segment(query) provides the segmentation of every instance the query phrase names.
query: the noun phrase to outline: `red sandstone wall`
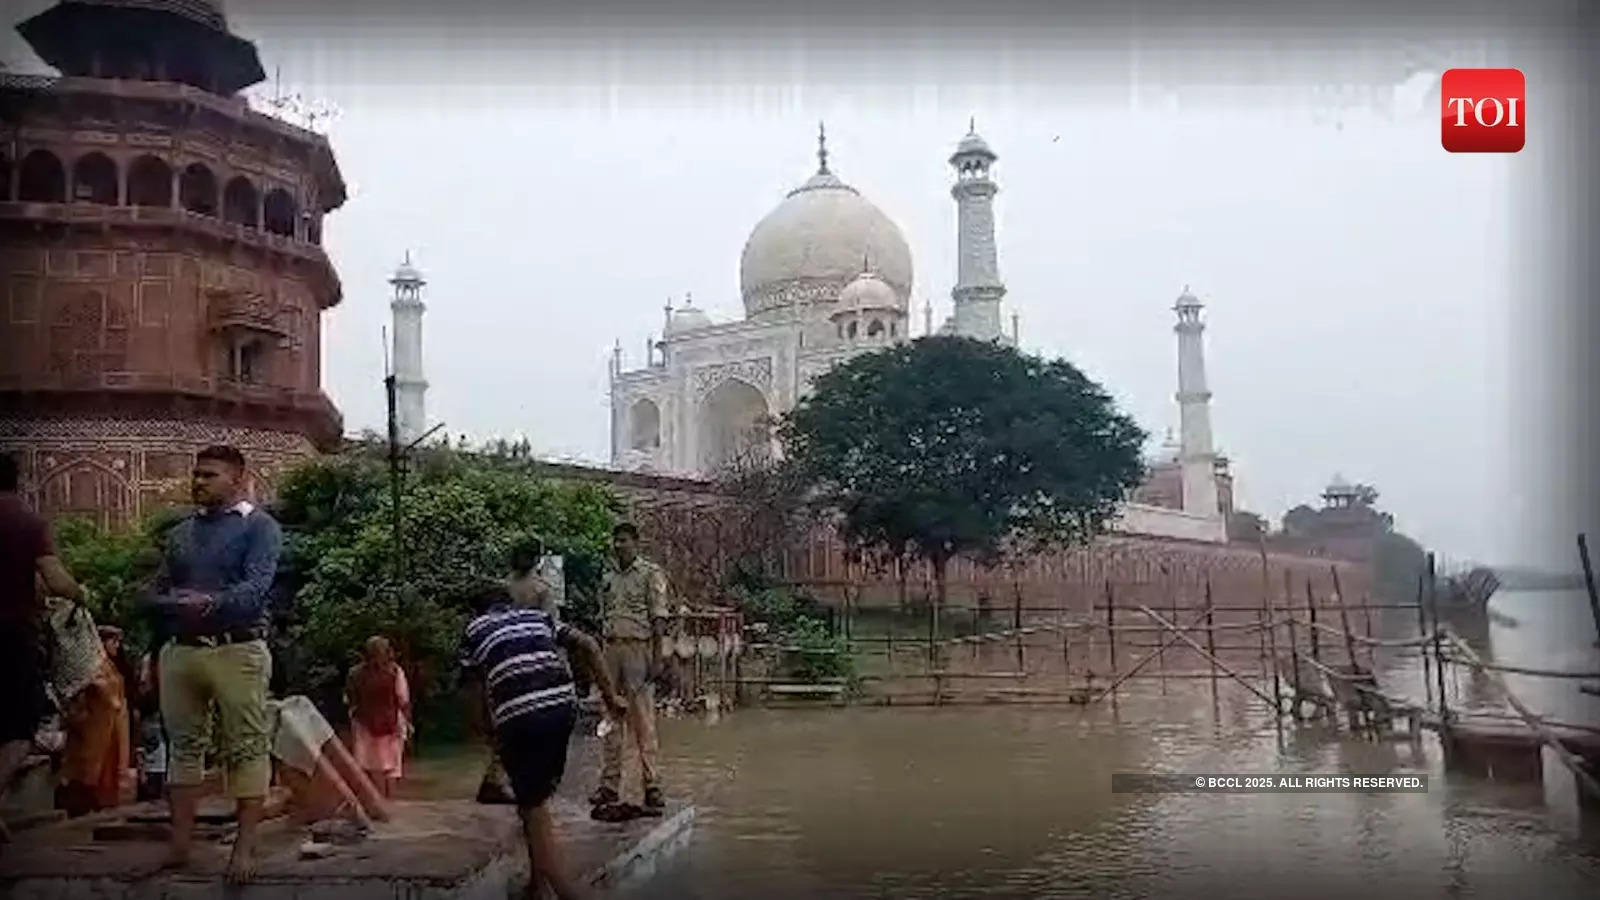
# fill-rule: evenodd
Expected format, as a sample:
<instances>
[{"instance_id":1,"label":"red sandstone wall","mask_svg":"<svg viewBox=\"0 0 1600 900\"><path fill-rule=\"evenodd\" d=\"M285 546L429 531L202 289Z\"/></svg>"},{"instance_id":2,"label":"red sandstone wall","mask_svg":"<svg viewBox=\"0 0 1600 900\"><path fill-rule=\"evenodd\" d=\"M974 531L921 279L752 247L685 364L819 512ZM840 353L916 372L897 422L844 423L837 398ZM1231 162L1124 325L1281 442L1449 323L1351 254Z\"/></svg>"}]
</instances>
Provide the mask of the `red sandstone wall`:
<instances>
[{"instance_id":1,"label":"red sandstone wall","mask_svg":"<svg viewBox=\"0 0 1600 900\"><path fill-rule=\"evenodd\" d=\"M287 331L291 337L269 351L262 386L306 392L320 391L320 310L310 285L295 274L265 266L247 254L205 252L195 243L169 236L63 233L15 239L0 254L0 291L8 300L0 325L0 390L107 389L213 391L222 372L221 344L208 326L208 289L224 289L259 295L263 312Z\"/></svg>"}]
</instances>

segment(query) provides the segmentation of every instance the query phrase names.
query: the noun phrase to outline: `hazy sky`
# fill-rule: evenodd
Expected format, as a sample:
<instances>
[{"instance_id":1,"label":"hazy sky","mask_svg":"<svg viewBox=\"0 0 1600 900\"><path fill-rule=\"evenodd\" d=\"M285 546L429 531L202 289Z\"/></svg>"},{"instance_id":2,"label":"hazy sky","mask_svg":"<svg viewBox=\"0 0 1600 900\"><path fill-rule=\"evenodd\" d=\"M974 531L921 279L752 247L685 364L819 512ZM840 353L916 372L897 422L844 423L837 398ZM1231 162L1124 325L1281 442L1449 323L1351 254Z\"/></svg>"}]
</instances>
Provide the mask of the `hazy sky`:
<instances>
[{"instance_id":1,"label":"hazy sky","mask_svg":"<svg viewBox=\"0 0 1600 900\"><path fill-rule=\"evenodd\" d=\"M1205 301L1216 440L1234 462L1241 504L1273 518L1316 496L1334 473L1376 485L1403 529L1448 554L1499 560L1529 556L1516 524L1529 505L1506 434L1514 368L1508 185L1529 156L1453 155L1441 151L1430 76L1451 64L1482 65L1467 49L1401 64L1395 38L1378 45L1179 39L1108 40L1103 32L929 29L881 40L882 26L775 24L764 30L658 23L649 28L482 18L342 18L286 0L228 5L233 30L256 42L269 73L280 66L283 86L337 107L329 132L352 196L326 223L326 243L344 283L344 302L325 316L324 381L352 431L381 424L382 329L389 319L387 277L407 249L428 278L425 344L430 418L476 438L525 435L542 454L607 459L607 355L619 338L632 368L661 324L663 301L689 293L718 320L740 316L738 257L752 226L815 168L815 126L826 120L832 168L897 222L913 250L918 328L924 298L944 317L955 270L955 212L946 160L971 116L998 154L997 240L1008 315L1019 313L1024 349L1069 359L1103 383L1157 439L1177 420L1172 302L1186 283ZM1323 69L1384 67L1371 89L1305 87ZM15 68L40 66L11 32L0 47Z\"/></svg>"}]
</instances>

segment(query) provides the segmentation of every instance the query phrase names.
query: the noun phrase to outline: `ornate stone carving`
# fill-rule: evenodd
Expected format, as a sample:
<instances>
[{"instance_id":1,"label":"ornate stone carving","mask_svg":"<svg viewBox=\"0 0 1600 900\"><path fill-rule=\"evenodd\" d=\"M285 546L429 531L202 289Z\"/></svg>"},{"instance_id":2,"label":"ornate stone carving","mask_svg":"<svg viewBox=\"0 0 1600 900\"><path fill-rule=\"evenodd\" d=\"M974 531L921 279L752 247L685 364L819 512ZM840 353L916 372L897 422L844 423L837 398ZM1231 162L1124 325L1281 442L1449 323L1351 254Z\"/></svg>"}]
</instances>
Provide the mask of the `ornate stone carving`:
<instances>
[{"instance_id":1,"label":"ornate stone carving","mask_svg":"<svg viewBox=\"0 0 1600 900\"><path fill-rule=\"evenodd\" d=\"M195 452L210 444L227 444L242 450L250 466L254 495L259 501L271 499L284 469L317 453L307 438L297 433L234 427L193 421L144 419L38 419L0 418L0 451L16 454L24 472L23 497L47 515L84 516L105 525L129 524L158 507L185 501L188 470Z\"/></svg>"},{"instance_id":2,"label":"ornate stone carving","mask_svg":"<svg viewBox=\"0 0 1600 900\"><path fill-rule=\"evenodd\" d=\"M756 358L705 366L694 370L692 382L695 400L701 400L721 383L731 378L745 381L765 392L772 386L773 362L770 355Z\"/></svg>"},{"instance_id":3,"label":"ornate stone carving","mask_svg":"<svg viewBox=\"0 0 1600 900\"><path fill-rule=\"evenodd\" d=\"M850 279L796 279L765 286L760 292L752 292L743 298L750 315L786 307L819 304L830 304L836 302L840 292ZM906 305L909 295L909 286L889 282L900 303Z\"/></svg>"}]
</instances>

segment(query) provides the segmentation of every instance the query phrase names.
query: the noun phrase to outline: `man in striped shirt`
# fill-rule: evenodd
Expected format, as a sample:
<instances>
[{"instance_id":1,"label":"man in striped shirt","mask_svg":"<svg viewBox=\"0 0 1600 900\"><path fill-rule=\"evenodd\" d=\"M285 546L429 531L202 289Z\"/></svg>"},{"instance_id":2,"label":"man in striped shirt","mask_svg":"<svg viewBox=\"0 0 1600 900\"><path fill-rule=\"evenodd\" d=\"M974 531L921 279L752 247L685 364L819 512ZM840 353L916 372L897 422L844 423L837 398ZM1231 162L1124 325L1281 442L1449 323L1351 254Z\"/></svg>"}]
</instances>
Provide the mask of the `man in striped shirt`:
<instances>
[{"instance_id":1,"label":"man in striped shirt","mask_svg":"<svg viewBox=\"0 0 1600 900\"><path fill-rule=\"evenodd\" d=\"M577 698L571 672L556 650L561 647L588 669L606 703L615 712L625 708L594 639L563 623L556 623L542 610L515 606L507 587L498 583L479 590L472 603L476 617L467 625L460 653L464 672L483 690L498 754L509 777L523 823L531 867L528 896L541 897L540 883L547 883L562 900L582 895L561 865L546 801L554 794L564 771L569 740L575 723Z\"/></svg>"}]
</instances>

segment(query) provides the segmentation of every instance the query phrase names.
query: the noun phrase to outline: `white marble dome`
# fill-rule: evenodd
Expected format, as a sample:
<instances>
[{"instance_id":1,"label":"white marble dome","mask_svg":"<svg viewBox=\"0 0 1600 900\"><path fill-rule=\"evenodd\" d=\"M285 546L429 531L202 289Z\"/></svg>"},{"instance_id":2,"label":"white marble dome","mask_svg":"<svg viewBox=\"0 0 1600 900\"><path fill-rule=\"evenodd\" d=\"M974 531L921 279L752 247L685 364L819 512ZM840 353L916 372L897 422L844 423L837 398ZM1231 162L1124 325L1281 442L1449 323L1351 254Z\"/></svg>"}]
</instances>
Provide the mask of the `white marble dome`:
<instances>
[{"instance_id":1,"label":"white marble dome","mask_svg":"<svg viewBox=\"0 0 1600 900\"><path fill-rule=\"evenodd\" d=\"M840 293L836 307L836 312L876 310L903 310L903 307L893 288L872 271L860 272Z\"/></svg>"},{"instance_id":2,"label":"white marble dome","mask_svg":"<svg viewBox=\"0 0 1600 900\"><path fill-rule=\"evenodd\" d=\"M909 246L897 226L877 207L824 168L789 195L754 227L741 257L741 292L747 316L755 320L792 307L835 302L841 290L860 274L863 257L868 258L881 279L892 289L901 310L907 307L912 286L912 261Z\"/></svg>"}]
</instances>

